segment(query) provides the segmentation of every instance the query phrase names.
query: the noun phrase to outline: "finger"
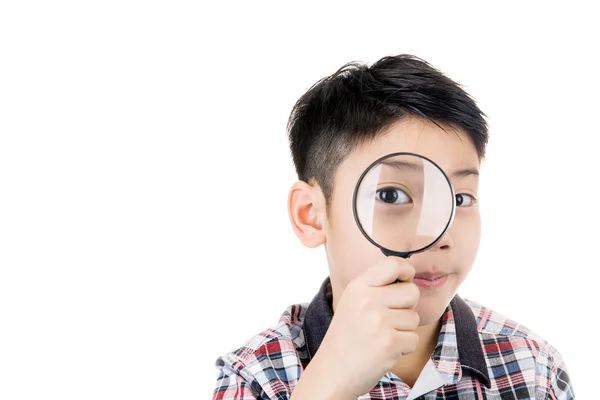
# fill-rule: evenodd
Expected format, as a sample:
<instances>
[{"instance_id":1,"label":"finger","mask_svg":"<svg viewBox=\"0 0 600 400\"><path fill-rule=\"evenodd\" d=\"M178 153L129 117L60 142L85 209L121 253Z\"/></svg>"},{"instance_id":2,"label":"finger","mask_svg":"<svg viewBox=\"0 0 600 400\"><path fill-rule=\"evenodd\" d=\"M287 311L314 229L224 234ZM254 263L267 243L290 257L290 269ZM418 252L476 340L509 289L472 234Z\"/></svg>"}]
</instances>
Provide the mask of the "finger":
<instances>
[{"instance_id":1,"label":"finger","mask_svg":"<svg viewBox=\"0 0 600 400\"><path fill-rule=\"evenodd\" d=\"M420 319L419 315L416 311L408 309L403 309L401 310L388 310L386 316L389 322L390 326L394 329L398 331L414 331L419 325Z\"/></svg>"},{"instance_id":2,"label":"finger","mask_svg":"<svg viewBox=\"0 0 600 400\"><path fill-rule=\"evenodd\" d=\"M403 259L394 257L388 257L365 271L360 279L368 285L374 287L378 287L388 285L397 281L397 280L410 282L413 280L415 273L414 267L407 261Z\"/></svg>"},{"instance_id":3,"label":"finger","mask_svg":"<svg viewBox=\"0 0 600 400\"><path fill-rule=\"evenodd\" d=\"M377 288L376 290L377 296L380 296L381 304L390 309L414 309L416 306L420 297L420 291L417 285L411 282L400 282Z\"/></svg>"},{"instance_id":4,"label":"finger","mask_svg":"<svg viewBox=\"0 0 600 400\"><path fill-rule=\"evenodd\" d=\"M416 350L418 345L419 340L419 336L413 331L397 331L395 333L396 337L396 341L399 351L404 355L410 354Z\"/></svg>"}]
</instances>

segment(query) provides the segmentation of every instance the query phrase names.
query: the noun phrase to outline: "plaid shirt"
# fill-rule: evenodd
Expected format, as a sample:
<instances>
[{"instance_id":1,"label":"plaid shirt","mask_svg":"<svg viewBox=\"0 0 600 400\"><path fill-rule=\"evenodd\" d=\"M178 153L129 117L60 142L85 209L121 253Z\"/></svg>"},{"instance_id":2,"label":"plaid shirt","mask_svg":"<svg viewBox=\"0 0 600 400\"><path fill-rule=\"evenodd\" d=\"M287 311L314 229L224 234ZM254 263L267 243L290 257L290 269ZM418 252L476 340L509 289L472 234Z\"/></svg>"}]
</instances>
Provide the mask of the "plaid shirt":
<instances>
[{"instance_id":1,"label":"plaid shirt","mask_svg":"<svg viewBox=\"0 0 600 400\"><path fill-rule=\"evenodd\" d=\"M574 394L565 363L557 350L529 329L485 307L456 295L444 312L438 342L429 362L412 388L391 372L386 373L372 390L357 399L487 399L520 399L574 399ZM324 337L332 318L330 281L328 277L311 303L291 305L282 315L279 324L250 339L243 347L216 359L217 379L213 400L228 399L289 399L294 388Z\"/></svg>"}]
</instances>

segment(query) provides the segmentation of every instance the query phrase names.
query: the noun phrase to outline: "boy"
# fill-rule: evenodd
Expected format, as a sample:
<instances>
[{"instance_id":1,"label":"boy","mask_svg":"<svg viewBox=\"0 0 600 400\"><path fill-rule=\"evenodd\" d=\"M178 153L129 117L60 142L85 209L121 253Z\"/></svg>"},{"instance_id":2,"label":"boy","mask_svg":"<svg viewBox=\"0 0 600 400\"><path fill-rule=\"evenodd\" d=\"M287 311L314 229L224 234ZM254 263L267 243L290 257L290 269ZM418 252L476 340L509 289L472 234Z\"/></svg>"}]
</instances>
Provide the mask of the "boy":
<instances>
[{"instance_id":1,"label":"boy","mask_svg":"<svg viewBox=\"0 0 600 400\"><path fill-rule=\"evenodd\" d=\"M478 172L488 139L486 117L464 89L424 61L409 55L382 58L371 67L353 62L313 86L294 106L288 126L291 150L299 180L290 190L288 206L293 229L305 247L325 245L330 274L310 304L295 304L286 309L278 324L251 339L243 347L217 359L218 378L213 399L495 399L574 399L574 394L563 358L555 348L525 327L473 301L463 299L455 293L472 268L479 245ZM417 153L434 161L449 177L456 195L456 213L451 227L434 247L405 259L386 256L362 236L353 218L351 199L356 182L371 162L395 151Z\"/></svg>"}]
</instances>

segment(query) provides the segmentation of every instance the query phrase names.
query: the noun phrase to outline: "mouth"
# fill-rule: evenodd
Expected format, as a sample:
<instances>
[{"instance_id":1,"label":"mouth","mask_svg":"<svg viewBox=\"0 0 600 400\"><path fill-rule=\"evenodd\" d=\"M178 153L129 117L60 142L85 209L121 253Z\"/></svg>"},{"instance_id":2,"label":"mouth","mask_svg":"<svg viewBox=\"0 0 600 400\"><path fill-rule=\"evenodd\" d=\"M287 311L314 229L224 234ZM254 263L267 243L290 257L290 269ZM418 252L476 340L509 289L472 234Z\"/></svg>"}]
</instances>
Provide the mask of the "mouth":
<instances>
[{"instance_id":1,"label":"mouth","mask_svg":"<svg viewBox=\"0 0 600 400\"><path fill-rule=\"evenodd\" d=\"M417 274L413 280L413 281L417 286L428 289L433 289L442 287L446 282L449 274L439 273L423 273L421 274Z\"/></svg>"}]
</instances>

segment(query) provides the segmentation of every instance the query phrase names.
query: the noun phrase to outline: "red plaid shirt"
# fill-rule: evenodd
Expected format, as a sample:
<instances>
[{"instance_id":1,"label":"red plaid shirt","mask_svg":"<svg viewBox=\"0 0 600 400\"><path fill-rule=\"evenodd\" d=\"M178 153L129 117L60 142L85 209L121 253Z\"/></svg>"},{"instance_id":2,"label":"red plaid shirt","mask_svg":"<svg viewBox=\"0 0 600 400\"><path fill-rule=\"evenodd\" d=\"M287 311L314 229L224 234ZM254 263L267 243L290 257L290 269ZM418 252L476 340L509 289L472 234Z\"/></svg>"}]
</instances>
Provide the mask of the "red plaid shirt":
<instances>
[{"instance_id":1,"label":"red plaid shirt","mask_svg":"<svg viewBox=\"0 0 600 400\"><path fill-rule=\"evenodd\" d=\"M358 399L484 399L488 400L527 399L574 399L574 393L565 364L559 352L546 341L522 325L472 301L463 299L456 295L442 316L442 325L437 345L428 364L412 388L391 372L387 373L373 389ZM292 305L284 312L278 324L254 337L243 346L217 359L217 379L213 400L228 399L289 399L294 388L324 337L332 318L331 301L331 285L328 277L310 304Z\"/></svg>"}]
</instances>

